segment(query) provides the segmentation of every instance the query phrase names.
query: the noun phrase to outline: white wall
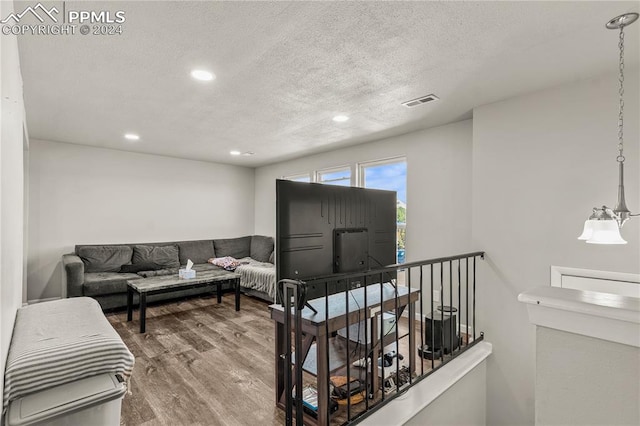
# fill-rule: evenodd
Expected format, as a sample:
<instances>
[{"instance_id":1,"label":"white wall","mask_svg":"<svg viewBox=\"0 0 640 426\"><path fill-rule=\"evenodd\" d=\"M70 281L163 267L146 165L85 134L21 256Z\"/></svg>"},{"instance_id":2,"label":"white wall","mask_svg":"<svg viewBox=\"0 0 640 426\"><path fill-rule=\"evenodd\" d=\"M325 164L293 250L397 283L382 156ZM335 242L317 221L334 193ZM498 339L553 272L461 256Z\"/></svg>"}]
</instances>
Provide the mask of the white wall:
<instances>
[{"instance_id":1,"label":"white wall","mask_svg":"<svg viewBox=\"0 0 640 426\"><path fill-rule=\"evenodd\" d=\"M72 251L76 244L125 243L236 237L252 234L254 229L254 170L247 168L54 142L32 140L30 151L30 198L28 276L28 300L59 297L61 293L61 255Z\"/></svg>"},{"instance_id":2,"label":"white wall","mask_svg":"<svg viewBox=\"0 0 640 426\"><path fill-rule=\"evenodd\" d=\"M481 288L478 301L478 320L494 348L493 355L488 362L488 390L487 423L493 425L534 424L534 328L529 324L525 306L517 302L517 294L536 286L549 285L550 265L635 273L640 272L640 218L631 219L622 231L629 244L625 246L603 246L586 244L576 239L592 207L604 204L614 207L617 195L617 166L616 162L618 93L616 75L612 74L588 81L562 86L480 107L474 109L473 132L473 235L476 246L487 251L487 260L480 263ZM638 70L627 69L625 84L625 117L626 193L628 207L635 213L640 212L638 107L639 101Z\"/></svg>"},{"instance_id":3,"label":"white wall","mask_svg":"<svg viewBox=\"0 0 640 426\"><path fill-rule=\"evenodd\" d=\"M24 103L16 36L1 35L1 81L0 98L2 102L0 125L0 293L0 372L4 370L17 309L21 306L23 287L23 228L24 224L23 205L23 151ZM6 16L13 11L13 2L1 1L0 6L0 16ZM0 381L0 395L3 388L3 381Z\"/></svg>"},{"instance_id":4,"label":"white wall","mask_svg":"<svg viewBox=\"0 0 640 426\"><path fill-rule=\"evenodd\" d=\"M422 426L427 425L450 426L480 426L486 424L486 361L481 363L465 375L425 408L403 425L406 426ZM445 366L444 369L451 367Z\"/></svg>"},{"instance_id":5,"label":"white wall","mask_svg":"<svg viewBox=\"0 0 640 426\"><path fill-rule=\"evenodd\" d=\"M640 425L640 348L581 335L539 326L536 332L536 407L535 411L536 425Z\"/></svg>"},{"instance_id":6,"label":"white wall","mask_svg":"<svg viewBox=\"0 0 640 426\"><path fill-rule=\"evenodd\" d=\"M408 261L471 251L471 147L472 125L471 119L451 124L417 132L267 166L256 169L255 227L258 234L275 235L275 180L282 177L327 168L400 156L405 156L407 160L407 233L406 252Z\"/></svg>"}]
</instances>

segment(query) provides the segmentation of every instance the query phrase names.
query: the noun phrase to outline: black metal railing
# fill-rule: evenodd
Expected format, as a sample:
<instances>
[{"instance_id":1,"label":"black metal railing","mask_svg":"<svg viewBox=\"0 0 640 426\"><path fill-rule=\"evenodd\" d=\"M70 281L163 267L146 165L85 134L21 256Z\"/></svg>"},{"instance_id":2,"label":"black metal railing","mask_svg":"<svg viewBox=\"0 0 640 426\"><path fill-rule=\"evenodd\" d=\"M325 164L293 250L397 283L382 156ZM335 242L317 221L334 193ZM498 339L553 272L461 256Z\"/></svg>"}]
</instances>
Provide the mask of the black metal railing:
<instances>
[{"instance_id":1,"label":"black metal railing","mask_svg":"<svg viewBox=\"0 0 640 426\"><path fill-rule=\"evenodd\" d=\"M285 340L276 346L278 369L283 367L284 386L281 405L286 412L286 425L319 424L352 424L358 422L440 368L483 339L483 333L476 330L476 258L484 259L484 251L387 266L365 272L333 275L306 281L282 280L278 285L283 305L280 320ZM318 295L320 290L321 297L306 301L306 293Z\"/></svg>"}]
</instances>

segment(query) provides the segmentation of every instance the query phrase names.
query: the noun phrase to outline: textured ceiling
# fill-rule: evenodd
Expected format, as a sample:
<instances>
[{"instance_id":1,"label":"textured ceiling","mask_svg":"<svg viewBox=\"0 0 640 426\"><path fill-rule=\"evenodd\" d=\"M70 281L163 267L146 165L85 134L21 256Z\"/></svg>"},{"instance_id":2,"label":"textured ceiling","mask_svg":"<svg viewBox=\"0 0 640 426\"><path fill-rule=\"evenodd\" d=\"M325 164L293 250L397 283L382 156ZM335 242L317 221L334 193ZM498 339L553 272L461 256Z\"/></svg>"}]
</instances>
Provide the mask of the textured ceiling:
<instances>
[{"instance_id":1,"label":"textured ceiling","mask_svg":"<svg viewBox=\"0 0 640 426\"><path fill-rule=\"evenodd\" d=\"M617 70L617 32L605 29L605 22L620 13L639 10L639 2L276 2L66 2L66 9L126 11L122 35L19 36L19 43L29 134L34 138L249 166L256 166L470 118L473 107L525 93ZM639 23L626 29L626 61L630 67L638 62ZM401 102L434 92L442 100L410 109L400 106ZM188 74L193 67L209 68L218 78L210 83L195 82ZM142 138L135 143L122 138L125 132L137 132ZM253 156L230 157L231 149L256 152ZM331 118L339 113L352 117L345 123L334 123ZM17 12L34 2L15 4Z\"/></svg>"}]
</instances>

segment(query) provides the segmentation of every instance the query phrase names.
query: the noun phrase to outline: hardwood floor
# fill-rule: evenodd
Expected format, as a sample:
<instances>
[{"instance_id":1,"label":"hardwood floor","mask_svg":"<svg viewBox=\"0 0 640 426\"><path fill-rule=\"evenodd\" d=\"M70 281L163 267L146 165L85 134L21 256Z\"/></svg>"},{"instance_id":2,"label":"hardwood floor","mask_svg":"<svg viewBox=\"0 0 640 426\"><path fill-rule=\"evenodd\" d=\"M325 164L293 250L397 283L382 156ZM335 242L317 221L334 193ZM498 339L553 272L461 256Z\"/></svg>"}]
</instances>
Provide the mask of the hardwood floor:
<instances>
[{"instance_id":1,"label":"hardwood floor","mask_svg":"<svg viewBox=\"0 0 640 426\"><path fill-rule=\"evenodd\" d=\"M226 294L218 305L215 297L208 296L152 305L147 308L147 330L145 334L139 334L138 310L134 311L134 320L126 323L126 312L107 313L107 317L136 358L130 393L124 397L121 424L133 426L142 425L280 425L285 423L284 412L275 406L274 337L274 326L269 316L268 303L242 294L240 312L234 310L234 296ZM407 319L402 317L399 323L401 335L406 335L400 342L400 353L408 356ZM417 358L417 374L424 374L431 369L431 361ZM342 407L332 418L331 424L341 424L347 420L346 410ZM315 384L315 377L304 373L304 384ZM366 404L362 403L352 407L352 416L364 409ZM330 345L340 347L346 341L331 339ZM360 357L356 351L350 351L352 362ZM371 400L370 405L380 401L379 392L375 400ZM350 373L355 377L358 369L352 368ZM415 332L421 333L418 323ZM421 344L418 336L416 343Z\"/></svg>"},{"instance_id":2,"label":"hardwood floor","mask_svg":"<svg viewBox=\"0 0 640 426\"><path fill-rule=\"evenodd\" d=\"M274 331L265 302L242 295L241 312L234 312L233 299L228 293L218 306L215 297L194 298L170 303L149 306L147 310L147 333L139 334L138 312L134 310L134 321L126 323L126 312L108 313L107 317L136 358L131 384L131 393L125 396L122 407L122 425L283 425L285 420L283 412L275 407L273 359L274 345Z\"/></svg>"}]
</instances>

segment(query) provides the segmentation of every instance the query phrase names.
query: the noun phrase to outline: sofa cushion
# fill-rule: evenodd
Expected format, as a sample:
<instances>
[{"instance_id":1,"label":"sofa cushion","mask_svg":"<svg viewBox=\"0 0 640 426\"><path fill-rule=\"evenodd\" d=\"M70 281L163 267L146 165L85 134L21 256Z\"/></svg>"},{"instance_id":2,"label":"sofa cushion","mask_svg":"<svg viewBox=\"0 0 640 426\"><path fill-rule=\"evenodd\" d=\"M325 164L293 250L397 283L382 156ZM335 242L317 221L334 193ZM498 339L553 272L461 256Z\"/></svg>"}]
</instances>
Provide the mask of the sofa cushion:
<instances>
[{"instance_id":1,"label":"sofa cushion","mask_svg":"<svg viewBox=\"0 0 640 426\"><path fill-rule=\"evenodd\" d=\"M215 257L222 257L229 256L238 259L251 256L251 236L243 237L231 239L220 239L214 240Z\"/></svg>"},{"instance_id":2,"label":"sofa cushion","mask_svg":"<svg viewBox=\"0 0 640 426\"><path fill-rule=\"evenodd\" d=\"M114 245L112 246L82 246L78 248L78 255L82 260L85 266L85 272L89 273L96 272L117 272L121 269L122 265L131 263L132 255L133 252L131 247L124 245Z\"/></svg>"},{"instance_id":3,"label":"sofa cushion","mask_svg":"<svg viewBox=\"0 0 640 426\"><path fill-rule=\"evenodd\" d=\"M120 293L126 293L127 289L127 280L136 279L142 279L139 275L131 273L103 272L94 272L92 273L86 273L85 278L83 292L83 296L96 296Z\"/></svg>"},{"instance_id":4,"label":"sofa cushion","mask_svg":"<svg viewBox=\"0 0 640 426\"><path fill-rule=\"evenodd\" d=\"M139 245L134 245L133 250L133 263L154 263L164 268L177 268L180 266L179 257L179 251L177 246L173 245L161 246Z\"/></svg>"},{"instance_id":5,"label":"sofa cushion","mask_svg":"<svg viewBox=\"0 0 640 426\"><path fill-rule=\"evenodd\" d=\"M177 245L179 249L179 260L181 265L185 265L189 259L195 264L199 264L206 263L209 258L215 257L213 242L212 240L202 240L198 241L192 241L178 242Z\"/></svg>"},{"instance_id":6,"label":"sofa cushion","mask_svg":"<svg viewBox=\"0 0 640 426\"><path fill-rule=\"evenodd\" d=\"M273 238L265 236L255 235L251 237L250 253L250 257L261 262L268 262L271 254L274 249L274 243Z\"/></svg>"}]
</instances>

